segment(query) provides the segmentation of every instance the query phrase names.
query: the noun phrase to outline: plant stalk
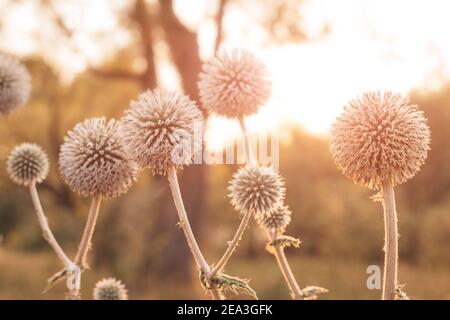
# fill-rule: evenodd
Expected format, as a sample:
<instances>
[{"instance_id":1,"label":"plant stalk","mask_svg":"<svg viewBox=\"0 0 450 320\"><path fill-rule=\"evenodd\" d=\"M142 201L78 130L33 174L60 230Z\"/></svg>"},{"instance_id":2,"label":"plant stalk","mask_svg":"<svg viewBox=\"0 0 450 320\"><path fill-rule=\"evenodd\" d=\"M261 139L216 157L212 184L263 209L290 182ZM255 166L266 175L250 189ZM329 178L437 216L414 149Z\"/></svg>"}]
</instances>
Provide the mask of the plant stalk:
<instances>
[{"instance_id":1,"label":"plant stalk","mask_svg":"<svg viewBox=\"0 0 450 320\"><path fill-rule=\"evenodd\" d=\"M84 230L82 238L79 245L76 257L74 263L78 266L83 268L87 268L87 264L86 259L88 252L91 247L91 243L96 224L98 218L99 212L102 197L101 195L97 195L93 197L90 208L86 224Z\"/></svg>"},{"instance_id":2,"label":"plant stalk","mask_svg":"<svg viewBox=\"0 0 450 320\"><path fill-rule=\"evenodd\" d=\"M29 189L34 207L38 218L38 220L42 230L44 239L48 242L58 257L62 262L66 268L73 263L72 262L65 253L64 251L58 243L51 230L44 212L37 190L35 182L31 182L29 185Z\"/></svg>"},{"instance_id":3,"label":"plant stalk","mask_svg":"<svg viewBox=\"0 0 450 320\"><path fill-rule=\"evenodd\" d=\"M398 236L397 215L395 201L395 196L392 184L389 182L382 183L383 203L384 212L385 234L385 248L384 246L385 255L382 300L394 300L395 296L395 290L397 286L398 270Z\"/></svg>"},{"instance_id":4,"label":"plant stalk","mask_svg":"<svg viewBox=\"0 0 450 320\"><path fill-rule=\"evenodd\" d=\"M179 218L179 224L183 231L189 247L191 252L198 267L203 271L205 275L209 275L211 271L210 267L206 261L199 247L194 235L185 209L180 190L177 175L176 170L173 165L169 168L167 173L170 187ZM222 300L222 295L218 289L211 289L211 294L214 300Z\"/></svg>"},{"instance_id":5,"label":"plant stalk","mask_svg":"<svg viewBox=\"0 0 450 320\"><path fill-rule=\"evenodd\" d=\"M250 219L253 214L250 210L244 214L244 215L236 232L226 251L217 264L213 269L211 272L210 277L211 277L222 271L228 261L232 255L235 251L241 239Z\"/></svg>"},{"instance_id":6,"label":"plant stalk","mask_svg":"<svg viewBox=\"0 0 450 320\"><path fill-rule=\"evenodd\" d=\"M276 258L278 265L289 288L290 289L292 298L297 300L302 299L303 296L300 288L293 274L289 264L283 248L276 244L274 254ZM250 165L255 165L256 163L251 147L250 138L245 123L244 118L240 116L239 121L244 138L245 142L245 146L247 161ZM273 241L276 237L276 232L273 235L268 232L267 234L270 241Z\"/></svg>"},{"instance_id":7,"label":"plant stalk","mask_svg":"<svg viewBox=\"0 0 450 320\"><path fill-rule=\"evenodd\" d=\"M229 243L229 245L227 249L217 264L213 269L209 275L211 277L222 271L228 261L236 250L239 243L248 224L250 219L253 214L252 212L246 212L242 218L238 228L233 238ZM245 121L243 117L238 117L239 122L243 136L246 156L246 162L252 165L255 164L255 159L251 148L250 139L247 128L246 129Z\"/></svg>"},{"instance_id":8,"label":"plant stalk","mask_svg":"<svg viewBox=\"0 0 450 320\"><path fill-rule=\"evenodd\" d=\"M89 268L86 261L87 255L91 247L91 243L96 224L98 218L102 195L97 195L92 198L87 220L74 262L75 266L79 268L75 273L71 275L73 287L69 289L68 297L72 299L80 299L80 290L79 286L81 279L81 271L86 268Z\"/></svg>"},{"instance_id":9,"label":"plant stalk","mask_svg":"<svg viewBox=\"0 0 450 320\"><path fill-rule=\"evenodd\" d=\"M252 148L251 147L251 143L249 134L243 117L239 117L239 122L243 136L246 156L246 160L247 164L251 165L255 165L256 163Z\"/></svg>"},{"instance_id":10,"label":"plant stalk","mask_svg":"<svg viewBox=\"0 0 450 320\"><path fill-rule=\"evenodd\" d=\"M287 284L291 292L292 299L297 300L301 300L303 297L303 295L296 279L291 269L288 261L284 251L284 248L279 245L275 245L275 249L274 254L276 258L278 265ZM268 232L267 233L270 241L274 241L277 235L274 231L272 235Z\"/></svg>"}]
</instances>

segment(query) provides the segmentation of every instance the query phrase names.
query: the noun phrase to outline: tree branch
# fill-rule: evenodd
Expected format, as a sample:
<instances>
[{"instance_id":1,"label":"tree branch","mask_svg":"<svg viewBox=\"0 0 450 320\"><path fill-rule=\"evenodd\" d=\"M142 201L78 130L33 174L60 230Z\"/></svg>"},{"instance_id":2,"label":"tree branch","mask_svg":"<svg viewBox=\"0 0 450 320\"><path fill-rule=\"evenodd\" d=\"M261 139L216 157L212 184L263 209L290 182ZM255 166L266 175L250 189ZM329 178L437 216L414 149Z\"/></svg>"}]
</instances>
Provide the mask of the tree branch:
<instances>
[{"instance_id":1,"label":"tree branch","mask_svg":"<svg viewBox=\"0 0 450 320\"><path fill-rule=\"evenodd\" d=\"M215 19L216 21L216 26L217 30L214 51L217 52L219 48L223 38L223 23L224 17L225 7L228 1L226 0L220 0L219 4L219 8Z\"/></svg>"},{"instance_id":2,"label":"tree branch","mask_svg":"<svg viewBox=\"0 0 450 320\"><path fill-rule=\"evenodd\" d=\"M112 79L125 80L138 81L142 81L144 77L144 74L140 74L131 72L126 70L108 70L91 67L87 69L91 73L97 76L104 78Z\"/></svg>"}]
</instances>

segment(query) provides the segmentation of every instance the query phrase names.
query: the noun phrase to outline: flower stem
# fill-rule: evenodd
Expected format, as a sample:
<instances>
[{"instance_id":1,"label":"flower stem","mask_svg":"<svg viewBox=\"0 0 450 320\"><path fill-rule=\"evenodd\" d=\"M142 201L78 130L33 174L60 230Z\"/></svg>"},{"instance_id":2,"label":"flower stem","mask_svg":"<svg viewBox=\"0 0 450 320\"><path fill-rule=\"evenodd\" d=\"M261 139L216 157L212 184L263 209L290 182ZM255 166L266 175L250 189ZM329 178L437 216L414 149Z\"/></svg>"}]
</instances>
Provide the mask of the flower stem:
<instances>
[{"instance_id":1,"label":"flower stem","mask_svg":"<svg viewBox=\"0 0 450 320\"><path fill-rule=\"evenodd\" d=\"M250 219L253 214L250 210L244 214L237 230L227 249L217 264L213 269L209 275L211 277L217 274L223 269L230 258L235 251L239 243L248 224ZM239 122L241 129L243 135L245 148L246 158L247 162L251 164L251 165L255 163L255 161L251 147L250 140L246 127L244 117L239 117Z\"/></svg>"},{"instance_id":2,"label":"flower stem","mask_svg":"<svg viewBox=\"0 0 450 320\"><path fill-rule=\"evenodd\" d=\"M42 230L44 239L48 242L56 254L59 259L61 260L65 267L67 267L72 264L72 262L65 253L64 251L58 243L53 234L48 224L48 222L42 207L36 187L35 181L29 184L29 189L34 207L38 218L38 220Z\"/></svg>"},{"instance_id":3,"label":"flower stem","mask_svg":"<svg viewBox=\"0 0 450 320\"><path fill-rule=\"evenodd\" d=\"M302 295L301 290L293 274L289 264L283 248L276 244L274 253L279 267L291 292L292 298L297 300L302 299ZM246 153L247 163L251 165L255 165L256 163L251 146L250 139L247 128L246 127L244 118L240 116L239 121L244 138L245 142L245 147ZM271 242L276 238L276 232L272 235L268 232L268 237ZM243 222L245 218L244 215Z\"/></svg>"},{"instance_id":4,"label":"flower stem","mask_svg":"<svg viewBox=\"0 0 450 320\"><path fill-rule=\"evenodd\" d=\"M179 223L185 235L188 245L196 263L199 268L207 275L209 275L211 271L210 267L206 261L199 247L194 235L191 227L189 221L184 205L181 194L178 181L176 170L172 165L168 170L168 177L169 183L174 201L177 211L179 219ZM221 300L222 298L220 291L216 289L210 289L213 299L217 300Z\"/></svg>"},{"instance_id":5,"label":"flower stem","mask_svg":"<svg viewBox=\"0 0 450 320\"><path fill-rule=\"evenodd\" d=\"M393 300L395 297L395 290L397 286L398 268L398 236L397 215L395 201L395 196L392 184L388 182L382 183L385 230L385 258L383 282L383 289L382 300Z\"/></svg>"},{"instance_id":6,"label":"flower stem","mask_svg":"<svg viewBox=\"0 0 450 320\"><path fill-rule=\"evenodd\" d=\"M86 224L84 230L82 238L79 245L77 254L74 263L79 266L85 268L87 267L86 259L88 251L91 247L91 243L97 220L99 213L100 206L102 197L101 195L97 195L93 197L90 208Z\"/></svg>"},{"instance_id":7,"label":"flower stem","mask_svg":"<svg viewBox=\"0 0 450 320\"><path fill-rule=\"evenodd\" d=\"M209 276L211 277L215 275L223 269L230 258L236 249L240 241L245 230L252 215L252 211L247 211L244 215L236 232L226 251L217 264L213 269L210 274Z\"/></svg>"},{"instance_id":8,"label":"flower stem","mask_svg":"<svg viewBox=\"0 0 450 320\"><path fill-rule=\"evenodd\" d=\"M239 122L243 136L244 140L246 159L247 164L251 165L255 165L256 163L252 148L251 147L251 143L249 134L243 117L239 117Z\"/></svg>"},{"instance_id":9,"label":"flower stem","mask_svg":"<svg viewBox=\"0 0 450 320\"><path fill-rule=\"evenodd\" d=\"M299 300L303 298L302 292L294 275L291 269L283 248L278 244L276 244L274 254L276 258L278 265L287 284L291 292L291 297L295 300ZM269 231L267 233L270 241L276 240L276 233L270 234Z\"/></svg>"},{"instance_id":10,"label":"flower stem","mask_svg":"<svg viewBox=\"0 0 450 320\"><path fill-rule=\"evenodd\" d=\"M89 268L87 264L86 259L88 252L91 247L91 243L97 220L99 213L100 206L102 198L101 194L93 197L85 226L83 233L74 262L75 266L79 268L73 275L74 279L73 283L76 285L69 289L68 297L75 299L80 299L79 285L81 280L81 273L82 269Z\"/></svg>"}]
</instances>

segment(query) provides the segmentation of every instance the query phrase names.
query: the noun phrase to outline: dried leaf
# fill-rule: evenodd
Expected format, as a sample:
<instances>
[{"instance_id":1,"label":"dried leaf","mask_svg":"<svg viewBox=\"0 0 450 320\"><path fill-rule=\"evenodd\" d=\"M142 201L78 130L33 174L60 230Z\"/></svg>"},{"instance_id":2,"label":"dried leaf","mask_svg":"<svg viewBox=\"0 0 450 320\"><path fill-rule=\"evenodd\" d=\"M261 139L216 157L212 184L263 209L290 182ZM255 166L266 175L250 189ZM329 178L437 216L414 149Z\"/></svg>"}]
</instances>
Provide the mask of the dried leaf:
<instances>
[{"instance_id":1,"label":"dried leaf","mask_svg":"<svg viewBox=\"0 0 450 320\"><path fill-rule=\"evenodd\" d=\"M396 289L394 291L395 296L394 299L397 300L410 300L410 299L407 295L403 290L403 288L407 285L398 285Z\"/></svg>"},{"instance_id":2,"label":"dried leaf","mask_svg":"<svg viewBox=\"0 0 450 320\"><path fill-rule=\"evenodd\" d=\"M275 252L275 248L278 246L282 248L289 247L293 247L298 248L302 242L298 239L290 236L284 235L282 235L277 238L271 242L266 245L266 249L269 253L274 254Z\"/></svg>"},{"instance_id":3,"label":"dried leaf","mask_svg":"<svg viewBox=\"0 0 450 320\"><path fill-rule=\"evenodd\" d=\"M247 294L258 300L256 293L249 285L249 280L231 276L226 274L220 273L211 277L208 282L207 280L203 271L202 271L200 276L201 282L204 288L209 289L215 289L230 290L237 294L240 292Z\"/></svg>"},{"instance_id":4,"label":"dried leaf","mask_svg":"<svg viewBox=\"0 0 450 320\"><path fill-rule=\"evenodd\" d=\"M302 290L302 294L304 298L304 300L315 300L318 298L318 294L327 293L329 292L329 290L325 288L314 286L307 286Z\"/></svg>"}]
</instances>

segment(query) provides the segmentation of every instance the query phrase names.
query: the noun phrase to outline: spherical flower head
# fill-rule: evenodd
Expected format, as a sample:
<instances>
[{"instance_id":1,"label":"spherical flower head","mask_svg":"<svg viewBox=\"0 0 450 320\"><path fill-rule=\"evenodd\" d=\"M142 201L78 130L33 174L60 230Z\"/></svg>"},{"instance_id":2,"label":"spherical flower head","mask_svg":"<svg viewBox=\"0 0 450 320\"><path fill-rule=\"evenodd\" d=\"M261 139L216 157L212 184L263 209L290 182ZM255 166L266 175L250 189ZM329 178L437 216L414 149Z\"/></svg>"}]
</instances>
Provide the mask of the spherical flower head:
<instances>
[{"instance_id":1,"label":"spherical flower head","mask_svg":"<svg viewBox=\"0 0 450 320\"><path fill-rule=\"evenodd\" d=\"M273 210L281 203L284 198L285 191L284 184L279 174L269 167L259 166L246 166L234 173L228 188L231 202L235 209L242 213L251 212L257 215L263 215Z\"/></svg>"},{"instance_id":2,"label":"spherical flower head","mask_svg":"<svg viewBox=\"0 0 450 320\"><path fill-rule=\"evenodd\" d=\"M47 177L49 170L49 163L47 155L41 147L35 144L28 143L24 143L15 147L10 154L7 160L7 172L12 181L20 185L27 186L31 183L41 183Z\"/></svg>"},{"instance_id":3,"label":"spherical flower head","mask_svg":"<svg viewBox=\"0 0 450 320\"><path fill-rule=\"evenodd\" d=\"M261 225L270 230L277 230L284 231L291 221L291 212L288 207L281 204L279 204L276 208L268 213L261 215L257 221Z\"/></svg>"},{"instance_id":4,"label":"spherical flower head","mask_svg":"<svg viewBox=\"0 0 450 320\"><path fill-rule=\"evenodd\" d=\"M108 121L103 118L92 118L76 125L73 130L68 132L60 149L59 159L60 171L64 181L75 191L83 196L93 195L101 195L107 198L112 198L120 195L126 193L136 178L137 172L137 167L126 150L121 136L119 133L119 122L113 119Z\"/></svg>"},{"instance_id":5,"label":"spherical flower head","mask_svg":"<svg viewBox=\"0 0 450 320\"><path fill-rule=\"evenodd\" d=\"M231 118L240 117L253 114L263 105L268 101L271 93L271 84L267 70L264 64L260 61L250 52L235 49L230 52L225 51L219 54L209 62L204 64L198 85L200 97L203 106L216 113Z\"/></svg>"},{"instance_id":6,"label":"spherical flower head","mask_svg":"<svg viewBox=\"0 0 450 320\"><path fill-rule=\"evenodd\" d=\"M30 84L30 77L28 72L24 65L14 58L0 53L0 113L7 116L18 108L26 103L30 94L31 85Z\"/></svg>"},{"instance_id":7,"label":"spherical flower head","mask_svg":"<svg viewBox=\"0 0 450 320\"><path fill-rule=\"evenodd\" d=\"M426 159L430 141L430 132L423 114L415 105L410 105L408 98L396 93L388 92L368 92L350 102L344 109L343 113L338 117L331 130L331 151L338 167L342 170L344 174L355 182L373 189L379 189L384 181L394 186L405 182L416 174Z\"/></svg>"},{"instance_id":8,"label":"spherical flower head","mask_svg":"<svg viewBox=\"0 0 450 320\"><path fill-rule=\"evenodd\" d=\"M202 136L203 116L195 103L186 96L174 92L161 89L156 89L141 94L136 101L132 101L128 110L122 120L121 130L126 146L136 162L143 168L147 167L151 168L154 174L165 175L170 166L180 167L191 164L196 150L202 144Z\"/></svg>"},{"instance_id":9,"label":"spherical flower head","mask_svg":"<svg viewBox=\"0 0 450 320\"><path fill-rule=\"evenodd\" d=\"M121 281L114 278L107 278L97 282L93 291L94 300L128 300L128 296L127 291L124 285Z\"/></svg>"}]
</instances>

